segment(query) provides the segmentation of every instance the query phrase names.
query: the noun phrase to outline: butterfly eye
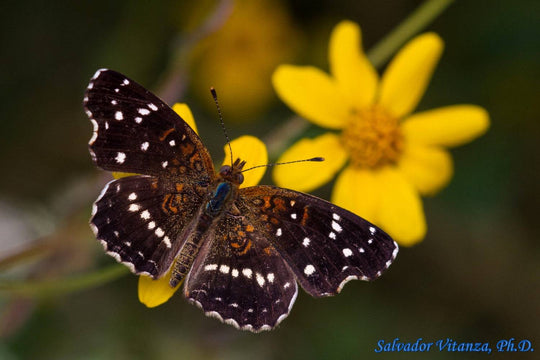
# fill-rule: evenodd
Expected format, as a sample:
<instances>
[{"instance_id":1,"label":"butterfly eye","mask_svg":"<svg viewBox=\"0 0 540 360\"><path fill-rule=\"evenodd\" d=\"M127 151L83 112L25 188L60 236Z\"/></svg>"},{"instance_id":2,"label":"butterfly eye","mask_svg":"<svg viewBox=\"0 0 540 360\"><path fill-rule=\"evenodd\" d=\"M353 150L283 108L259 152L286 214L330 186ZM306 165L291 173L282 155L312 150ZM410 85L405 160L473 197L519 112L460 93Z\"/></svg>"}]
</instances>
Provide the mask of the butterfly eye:
<instances>
[{"instance_id":1,"label":"butterfly eye","mask_svg":"<svg viewBox=\"0 0 540 360\"><path fill-rule=\"evenodd\" d=\"M222 166L219 173L221 174L219 175L225 176L230 174L232 170L231 166L227 165L223 165L225 166Z\"/></svg>"},{"instance_id":2,"label":"butterfly eye","mask_svg":"<svg viewBox=\"0 0 540 360\"><path fill-rule=\"evenodd\" d=\"M238 173L236 176L236 180L238 184L242 184L244 181L244 177L242 173Z\"/></svg>"}]
</instances>

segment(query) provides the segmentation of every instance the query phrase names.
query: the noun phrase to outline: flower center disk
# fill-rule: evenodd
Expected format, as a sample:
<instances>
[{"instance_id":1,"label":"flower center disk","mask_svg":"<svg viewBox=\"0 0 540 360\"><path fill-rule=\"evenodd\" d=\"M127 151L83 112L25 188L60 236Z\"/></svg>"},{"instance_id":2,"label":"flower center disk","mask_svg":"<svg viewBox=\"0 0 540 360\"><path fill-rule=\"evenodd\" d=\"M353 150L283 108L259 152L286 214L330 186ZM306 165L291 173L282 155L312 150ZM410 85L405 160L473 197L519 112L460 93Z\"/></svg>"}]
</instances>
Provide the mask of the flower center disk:
<instances>
[{"instance_id":1,"label":"flower center disk","mask_svg":"<svg viewBox=\"0 0 540 360\"><path fill-rule=\"evenodd\" d=\"M345 148L350 155L351 166L358 168L376 168L397 162L403 150L404 144L403 137L399 125L398 120L390 115L377 105L368 108L355 111L351 113L351 119L344 129L341 136Z\"/></svg>"}]
</instances>

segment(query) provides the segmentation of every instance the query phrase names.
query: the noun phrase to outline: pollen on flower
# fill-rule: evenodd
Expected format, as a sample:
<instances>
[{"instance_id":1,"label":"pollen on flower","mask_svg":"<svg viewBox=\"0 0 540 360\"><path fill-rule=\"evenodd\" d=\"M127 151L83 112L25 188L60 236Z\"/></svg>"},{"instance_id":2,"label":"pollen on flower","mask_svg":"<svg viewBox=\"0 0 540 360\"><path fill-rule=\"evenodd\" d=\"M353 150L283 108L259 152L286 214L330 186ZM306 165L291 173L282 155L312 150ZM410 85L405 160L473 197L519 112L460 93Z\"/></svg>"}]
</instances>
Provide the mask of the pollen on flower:
<instances>
[{"instance_id":1,"label":"pollen on flower","mask_svg":"<svg viewBox=\"0 0 540 360\"><path fill-rule=\"evenodd\" d=\"M374 105L367 108L353 111L351 115L349 123L345 126L341 135L344 146L348 151L350 155L351 166L359 168L376 168L397 162L404 148L404 139L400 128L398 119L391 116L383 109L380 106Z\"/></svg>"}]
</instances>

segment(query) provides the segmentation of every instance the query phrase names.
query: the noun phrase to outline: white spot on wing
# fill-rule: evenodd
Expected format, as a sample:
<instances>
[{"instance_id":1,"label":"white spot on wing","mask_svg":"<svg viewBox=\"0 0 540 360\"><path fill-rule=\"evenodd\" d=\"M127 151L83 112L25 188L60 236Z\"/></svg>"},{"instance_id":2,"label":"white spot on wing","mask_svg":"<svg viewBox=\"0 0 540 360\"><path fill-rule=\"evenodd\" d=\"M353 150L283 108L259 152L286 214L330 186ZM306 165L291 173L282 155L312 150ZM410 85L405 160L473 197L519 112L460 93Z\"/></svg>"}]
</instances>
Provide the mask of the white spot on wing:
<instances>
[{"instance_id":1,"label":"white spot on wing","mask_svg":"<svg viewBox=\"0 0 540 360\"><path fill-rule=\"evenodd\" d=\"M248 268L244 268L243 270L242 268L242 273L245 277L250 279L252 276L252 270Z\"/></svg>"},{"instance_id":2,"label":"white spot on wing","mask_svg":"<svg viewBox=\"0 0 540 360\"><path fill-rule=\"evenodd\" d=\"M141 149L142 151L146 151L147 150L149 146L149 142L145 142L141 144Z\"/></svg>"},{"instance_id":3,"label":"white spot on wing","mask_svg":"<svg viewBox=\"0 0 540 360\"><path fill-rule=\"evenodd\" d=\"M344 248L342 251L345 257L349 257L353 255L353 254L352 250L348 248Z\"/></svg>"},{"instance_id":4,"label":"white spot on wing","mask_svg":"<svg viewBox=\"0 0 540 360\"><path fill-rule=\"evenodd\" d=\"M172 147L176 145L175 140L171 140L170 142L169 140L169 145Z\"/></svg>"},{"instance_id":5,"label":"white spot on wing","mask_svg":"<svg viewBox=\"0 0 540 360\"><path fill-rule=\"evenodd\" d=\"M332 221L332 225L331 223L333 230L334 230L339 233L342 231L342 228L336 221Z\"/></svg>"},{"instance_id":6,"label":"white spot on wing","mask_svg":"<svg viewBox=\"0 0 540 360\"><path fill-rule=\"evenodd\" d=\"M274 274L273 273L269 273L268 272L267 277L268 282L273 283L275 278Z\"/></svg>"},{"instance_id":7,"label":"white spot on wing","mask_svg":"<svg viewBox=\"0 0 540 360\"><path fill-rule=\"evenodd\" d=\"M128 79L124 79L122 85L129 85L129 83L130 83Z\"/></svg>"},{"instance_id":8,"label":"white spot on wing","mask_svg":"<svg viewBox=\"0 0 540 360\"><path fill-rule=\"evenodd\" d=\"M156 111L158 110L158 107L152 103L149 103L148 106L151 110Z\"/></svg>"},{"instance_id":9,"label":"white spot on wing","mask_svg":"<svg viewBox=\"0 0 540 360\"><path fill-rule=\"evenodd\" d=\"M124 162L126 158L126 154L122 152L118 152L116 157L115 158L116 162L119 164L125 163Z\"/></svg>"},{"instance_id":10,"label":"white spot on wing","mask_svg":"<svg viewBox=\"0 0 540 360\"><path fill-rule=\"evenodd\" d=\"M328 236L330 236L328 237L334 240L336 239L336 234L334 232L330 232Z\"/></svg>"},{"instance_id":11,"label":"white spot on wing","mask_svg":"<svg viewBox=\"0 0 540 360\"><path fill-rule=\"evenodd\" d=\"M297 214L295 213L291 213L290 217L293 219L296 219L297 218Z\"/></svg>"},{"instance_id":12,"label":"white spot on wing","mask_svg":"<svg viewBox=\"0 0 540 360\"><path fill-rule=\"evenodd\" d=\"M150 219L150 214L148 210L144 210L140 215L142 219L146 220Z\"/></svg>"},{"instance_id":13,"label":"white spot on wing","mask_svg":"<svg viewBox=\"0 0 540 360\"><path fill-rule=\"evenodd\" d=\"M256 273L256 280L260 287L263 287L265 283L264 275L263 277L260 273Z\"/></svg>"},{"instance_id":14,"label":"white spot on wing","mask_svg":"<svg viewBox=\"0 0 540 360\"><path fill-rule=\"evenodd\" d=\"M115 115L115 119L121 121L119 120L123 120L123 113L120 111L116 111L114 117Z\"/></svg>"},{"instance_id":15,"label":"white spot on wing","mask_svg":"<svg viewBox=\"0 0 540 360\"><path fill-rule=\"evenodd\" d=\"M152 221L148 223L148 229L150 230L154 229L156 225L154 221Z\"/></svg>"},{"instance_id":16,"label":"white spot on wing","mask_svg":"<svg viewBox=\"0 0 540 360\"><path fill-rule=\"evenodd\" d=\"M128 209L128 210L132 212L136 212L140 210L140 205L136 204L131 204Z\"/></svg>"},{"instance_id":17,"label":"white spot on wing","mask_svg":"<svg viewBox=\"0 0 540 360\"><path fill-rule=\"evenodd\" d=\"M340 219L340 216L338 214L334 213L333 214L333 219L337 221L341 220Z\"/></svg>"},{"instance_id":18,"label":"white spot on wing","mask_svg":"<svg viewBox=\"0 0 540 360\"><path fill-rule=\"evenodd\" d=\"M304 247L308 247L310 244L310 239L306 237L303 240L302 244Z\"/></svg>"},{"instance_id":19,"label":"white spot on wing","mask_svg":"<svg viewBox=\"0 0 540 360\"><path fill-rule=\"evenodd\" d=\"M155 231L156 236L161 237L163 237L165 233L164 232L161 228L158 227Z\"/></svg>"},{"instance_id":20,"label":"white spot on wing","mask_svg":"<svg viewBox=\"0 0 540 360\"><path fill-rule=\"evenodd\" d=\"M221 273L226 274L228 274L230 270L230 267L224 264L222 264L219 269Z\"/></svg>"},{"instance_id":21,"label":"white spot on wing","mask_svg":"<svg viewBox=\"0 0 540 360\"><path fill-rule=\"evenodd\" d=\"M375 234L376 230L375 228L371 226L370 228L369 226L369 230L372 235Z\"/></svg>"},{"instance_id":22,"label":"white spot on wing","mask_svg":"<svg viewBox=\"0 0 540 360\"><path fill-rule=\"evenodd\" d=\"M135 119L134 119L136 123L141 123L142 122L142 118L140 117L135 117Z\"/></svg>"},{"instance_id":23,"label":"white spot on wing","mask_svg":"<svg viewBox=\"0 0 540 360\"><path fill-rule=\"evenodd\" d=\"M308 265L304 268L304 273L309 276L313 274L315 271L315 269L313 265L310 264Z\"/></svg>"},{"instance_id":24,"label":"white spot on wing","mask_svg":"<svg viewBox=\"0 0 540 360\"><path fill-rule=\"evenodd\" d=\"M137 199L137 197L136 193L132 192L128 197L128 200L133 201Z\"/></svg>"},{"instance_id":25,"label":"white spot on wing","mask_svg":"<svg viewBox=\"0 0 540 360\"><path fill-rule=\"evenodd\" d=\"M147 115L151 112L147 109L143 108L140 108L137 110L139 114L143 115Z\"/></svg>"},{"instance_id":26,"label":"white spot on wing","mask_svg":"<svg viewBox=\"0 0 540 360\"><path fill-rule=\"evenodd\" d=\"M205 265L204 270L207 271L215 271L218 267L218 265L216 264L207 264L209 265Z\"/></svg>"},{"instance_id":27,"label":"white spot on wing","mask_svg":"<svg viewBox=\"0 0 540 360\"><path fill-rule=\"evenodd\" d=\"M233 277L238 277L239 273L240 272L236 269L232 269L231 274Z\"/></svg>"},{"instance_id":28,"label":"white spot on wing","mask_svg":"<svg viewBox=\"0 0 540 360\"><path fill-rule=\"evenodd\" d=\"M167 248L171 248L172 245L171 244L170 240L168 236L165 236L162 241L166 246Z\"/></svg>"},{"instance_id":29,"label":"white spot on wing","mask_svg":"<svg viewBox=\"0 0 540 360\"><path fill-rule=\"evenodd\" d=\"M165 162L161 162L163 163L161 164L163 168L166 168L168 164L168 161L163 161Z\"/></svg>"},{"instance_id":30,"label":"white spot on wing","mask_svg":"<svg viewBox=\"0 0 540 360\"><path fill-rule=\"evenodd\" d=\"M281 228L278 228L276 232L276 236L278 236L278 237L282 235L282 231Z\"/></svg>"}]
</instances>

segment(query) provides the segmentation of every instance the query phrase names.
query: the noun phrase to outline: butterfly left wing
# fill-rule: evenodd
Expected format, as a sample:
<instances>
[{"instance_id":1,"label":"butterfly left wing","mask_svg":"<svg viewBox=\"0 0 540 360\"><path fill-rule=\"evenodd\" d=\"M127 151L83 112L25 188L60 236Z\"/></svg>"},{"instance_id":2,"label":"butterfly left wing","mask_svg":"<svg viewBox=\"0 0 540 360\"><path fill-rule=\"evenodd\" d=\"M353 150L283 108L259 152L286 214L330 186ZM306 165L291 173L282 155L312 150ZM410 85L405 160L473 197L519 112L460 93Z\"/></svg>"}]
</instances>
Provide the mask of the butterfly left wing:
<instances>
[{"instance_id":1,"label":"butterfly left wing","mask_svg":"<svg viewBox=\"0 0 540 360\"><path fill-rule=\"evenodd\" d=\"M94 127L94 133L89 142L89 149L93 162L99 167L105 170L173 178L180 176L194 183L210 183L215 177L212 160L209 153L194 130L164 102L145 88L126 76L112 70L102 69L97 71L87 87L84 98L84 106L86 113Z\"/></svg>"},{"instance_id":2,"label":"butterfly left wing","mask_svg":"<svg viewBox=\"0 0 540 360\"><path fill-rule=\"evenodd\" d=\"M294 274L271 244L266 240L265 235L257 230L247 217L226 214L217 224L214 232L207 237L186 279L184 290L186 298L200 307L206 315L215 317L240 329L256 332L272 329L289 314L297 295L297 285Z\"/></svg>"},{"instance_id":3,"label":"butterfly left wing","mask_svg":"<svg viewBox=\"0 0 540 360\"><path fill-rule=\"evenodd\" d=\"M385 232L367 221L346 210L314 196L271 186L257 186L241 189L236 203L242 215L253 220L255 228L263 230L269 242L280 254L294 273L300 284L306 292L315 297L327 296L339 293L346 282L355 279L370 281L376 279L390 266L398 253L398 246Z\"/></svg>"}]
</instances>

